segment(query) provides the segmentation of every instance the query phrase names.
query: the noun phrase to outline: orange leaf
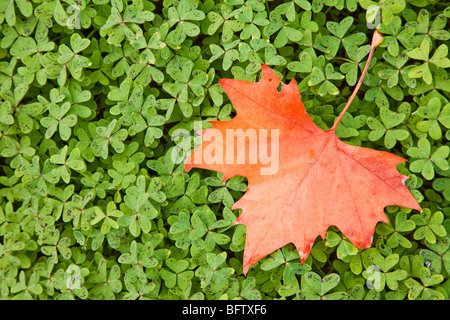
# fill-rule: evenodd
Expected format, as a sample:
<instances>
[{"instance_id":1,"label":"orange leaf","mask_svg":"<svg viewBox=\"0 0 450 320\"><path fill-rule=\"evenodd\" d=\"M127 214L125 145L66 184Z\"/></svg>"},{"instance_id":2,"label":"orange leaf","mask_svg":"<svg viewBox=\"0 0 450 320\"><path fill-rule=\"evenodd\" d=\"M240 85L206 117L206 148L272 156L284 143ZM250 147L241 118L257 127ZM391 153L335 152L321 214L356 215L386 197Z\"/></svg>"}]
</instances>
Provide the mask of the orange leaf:
<instances>
[{"instance_id":1,"label":"orange leaf","mask_svg":"<svg viewBox=\"0 0 450 320\"><path fill-rule=\"evenodd\" d=\"M293 243L297 248L302 263L306 259L317 236L325 237L328 226L335 225L358 248L370 248L375 227L378 221L389 222L383 210L386 205L397 205L422 210L403 182L409 177L399 174L396 165L407 160L390 153L349 145L341 141L332 129L324 131L315 125L304 108L294 78L289 85L282 84L282 90L278 93L279 77L268 67L262 64L262 79L257 83L221 78L220 84L235 107L238 116L229 121L212 121L213 128L202 131L203 143L191 155L184 165L186 171L193 167L219 171L224 174L224 181L236 175L245 176L248 180L248 189L242 198L236 202L232 209L242 209L242 213L235 222L246 225L247 230L243 266L245 275L251 264L289 243Z\"/></svg>"}]
</instances>

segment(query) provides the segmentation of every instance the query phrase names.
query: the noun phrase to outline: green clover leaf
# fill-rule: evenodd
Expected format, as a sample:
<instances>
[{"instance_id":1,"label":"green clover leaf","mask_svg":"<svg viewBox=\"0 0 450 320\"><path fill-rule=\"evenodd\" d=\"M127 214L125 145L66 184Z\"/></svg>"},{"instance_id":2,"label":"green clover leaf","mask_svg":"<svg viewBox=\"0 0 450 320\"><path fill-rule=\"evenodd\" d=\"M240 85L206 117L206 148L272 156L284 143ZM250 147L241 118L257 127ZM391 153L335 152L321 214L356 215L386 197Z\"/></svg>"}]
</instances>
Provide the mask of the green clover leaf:
<instances>
[{"instance_id":1,"label":"green clover leaf","mask_svg":"<svg viewBox=\"0 0 450 320\"><path fill-rule=\"evenodd\" d=\"M414 233L414 239L418 240L425 239L429 243L433 244L437 242L437 237L443 237L448 233L442 224L444 217L443 213L439 211L432 213L429 208L425 208L420 214L416 214L411 217L411 221L412 219L418 227Z\"/></svg>"},{"instance_id":2,"label":"green clover leaf","mask_svg":"<svg viewBox=\"0 0 450 320\"><path fill-rule=\"evenodd\" d=\"M404 83L411 88L416 88L416 78L410 78L408 75L409 71L415 67L410 65L405 66L406 62L408 62L409 58L405 51L401 53L396 56L393 56L387 52L383 53L383 59L390 64L395 68L388 68L378 71L378 75L381 79L386 80L387 86L391 88L398 85L398 84L402 85Z\"/></svg>"},{"instance_id":3,"label":"green clover leaf","mask_svg":"<svg viewBox=\"0 0 450 320\"><path fill-rule=\"evenodd\" d=\"M218 31L220 27L222 27L221 34L222 32L221 38L222 42L226 43L232 40L234 33L240 31L245 27L245 23L237 19L239 12L233 11L231 7L226 4L222 4L220 7L220 13L213 11L208 12L207 17L211 23L208 27L207 34L212 35Z\"/></svg>"},{"instance_id":4,"label":"green clover leaf","mask_svg":"<svg viewBox=\"0 0 450 320\"><path fill-rule=\"evenodd\" d=\"M169 258L164 262L170 270L165 269L161 269L161 278L165 281L165 285L169 288L173 288L177 285L180 289L184 290L188 287L191 282L191 280L194 276L194 271L186 270L189 266L189 262L186 260L177 260L173 258Z\"/></svg>"},{"instance_id":5,"label":"green clover leaf","mask_svg":"<svg viewBox=\"0 0 450 320\"><path fill-rule=\"evenodd\" d=\"M271 11L269 17L270 23L263 28L263 34L267 36L271 36L277 33L277 35L274 40L273 44L276 48L280 48L286 45L289 41L293 42L297 42L301 40L303 36L302 32L298 29L296 24L299 23L295 20L288 22L284 21L279 12L275 11Z\"/></svg>"},{"instance_id":6,"label":"green clover leaf","mask_svg":"<svg viewBox=\"0 0 450 320\"><path fill-rule=\"evenodd\" d=\"M125 11L122 2L114 1L108 18L101 27L99 31L102 37L108 36L107 43L117 46L119 46L125 38L131 41L135 40L138 33L143 34L142 30L137 24L142 24L148 21L152 21L155 17L154 13L150 11L144 10L144 5L142 1L134 1L126 6Z\"/></svg>"},{"instance_id":7,"label":"green clover leaf","mask_svg":"<svg viewBox=\"0 0 450 320\"><path fill-rule=\"evenodd\" d=\"M389 236L386 241L386 243L389 247L394 248L398 247L400 245L406 248L412 247L412 242L404 235L412 231L417 227L413 220L408 219L408 214L403 211L398 211L395 216L395 224L381 224L377 225L376 229L377 233L383 236Z\"/></svg>"},{"instance_id":8,"label":"green clover leaf","mask_svg":"<svg viewBox=\"0 0 450 320\"><path fill-rule=\"evenodd\" d=\"M99 138L93 140L91 144L92 151L95 156L99 156L105 159L108 157L109 151L109 146L110 144L117 153L122 153L126 147L123 142L127 137L129 132L125 129L118 129L119 126L116 126L118 120L114 119L106 127L100 126L96 128L96 132Z\"/></svg>"},{"instance_id":9,"label":"green clover leaf","mask_svg":"<svg viewBox=\"0 0 450 320\"><path fill-rule=\"evenodd\" d=\"M46 246L42 246L41 251L43 254L51 256L51 261L54 263L58 263L58 252L65 259L69 259L72 254L70 247L70 239L65 237L60 239L60 231L56 230L52 232L52 237L45 239L44 244L49 244Z\"/></svg>"},{"instance_id":10,"label":"green clover leaf","mask_svg":"<svg viewBox=\"0 0 450 320\"><path fill-rule=\"evenodd\" d=\"M317 92L318 92L320 96L331 95L335 95L339 94L339 91L335 84L329 80L341 80L345 77L339 72L335 71L332 64L327 64L325 68L325 75L319 67L313 67L311 73L311 77L308 83L309 86L318 86Z\"/></svg>"},{"instance_id":11,"label":"green clover leaf","mask_svg":"<svg viewBox=\"0 0 450 320\"><path fill-rule=\"evenodd\" d=\"M418 299L420 295L422 300L442 300L445 298L442 293L429 287L431 287L440 283L444 280L442 275L432 275L430 270L426 267L422 267L420 270L420 277L421 283L414 279L410 278L405 281L405 285L409 288L408 295L408 299L413 300Z\"/></svg>"},{"instance_id":12,"label":"green clover leaf","mask_svg":"<svg viewBox=\"0 0 450 320\"><path fill-rule=\"evenodd\" d=\"M388 52L391 56L396 57L400 54L401 46L402 46L408 49L412 49L415 47L411 44L411 40L415 33L415 28L408 28L402 27L402 21L399 16L395 16L390 24L386 24L382 23L379 27L379 31L383 34L384 39L380 46L381 47L386 47Z\"/></svg>"},{"instance_id":13,"label":"green clover leaf","mask_svg":"<svg viewBox=\"0 0 450 320\"><path fill-rule=\"evenodd\" d=\"M426 61L422 65L414 67L408 73L409 78L422 78L426 84L431 84L433 79L429 64L432 64L439 68L450 68L450 59L447 58L448 50L447 45L443 44L438 47L431 58L429 58L431 47L430 41L424 40L420 45L421 46L406 53L411 59Z\"/></svg>"},{"instance_id":14,"label":"green clover leaf","mask_svg":"<svg viewBox=\"0 0 450 320\"><path fill-rule=\"evenodd\" d=\"M418 12L416 21L410 21L405 24L405 29L411 29L415 31L415 35L410 39L410 43L413 47L417 47L425 40L431 43L433 39L440 40L444 41L450 39L450 34L445 28L447 21L447 17L442 14L437 15L430 27L430 21L431 15L429 11L425 9L422 9Z\"/></svg>"},{"instance_id":15,"label":"green clover leaf","mask_svg":"<svg viewBox=\"0 0 450 320\"><path fill-rule=\"evenodd\" d=\"M74 194L72 195L72 199L67 205L64 209L62 217L64 222L72 221L74 229L78 229L80 226L83 231L89 229L91 220L95 211L95 207L91 207L87 208L86 207L93 197L93 191L82 197L80 195Z\"/></svg>"},{"instance_id":16,"label":"green clover leaf","mask_svg":"<svg viewBox=\"0 0 450 320\"><path fill-rule=\"evenodd\" d=\"M267 18L267 11L256 12L256 14L253 13L253 9L249 6L245 6L243 10L237 17L238 20L246 24L240 34L240 39L245 40L250 38L255 39L261 38L261 34L260 27L263 27L269 24L269 20Z\"/></svg>"},{"instance_id":17,"label":"green clover leaf","mask_svg":"<svg viewBox=\"0 0 450 320\"><path fill-rule=\"evenodd\" d=\"M19 275L19 282L16 282L11 288L11 293L14 294L14 299L19 300L34 300L32 295L38 295L42 293L43 289L39 282L39 275L33 272L30 277L26 280L25 272L22 270ZM28 279L28 284L27 282Z\"/></svg>"},{"instance_id":18,"label":"green clover leaf","mask_svg":"<svg viewBox=\"0 0 450 320\"><path fill-rule=\"evenodd\" d=\"M206 254L206 260L207 264L205 266L201 266L195 271L195 275L200 278L200 283L201 287L205 289L207 295L209 295L212 297L218 297L226 290L229 279L231 275L235 272L233 268L224 267L220 267L225 261L227 256L226 252L219 253L221 254L209 253Z\"/></svg>"},{"instance_id":19,"label":"green clover leaf","mask_svg":"<svg viewBox=\"0 0 450 320\"><path fill-rule=\"evenodd\" d=\"M404 0L397 1L393 2L388 0L381 0L377 2L370 0L363 0L359 3L364 9L368 9L372 6L380 11L381 11L381 19L384 24L389 25L393 20L396 14L400 13L405 9L406 3ZM370 22L373 22L373 20L366 19ZM366 16L367 19L367 13Z\"/></svg>"},{"instance_id":20,"label":"green clover leaf","mask_svg":"<svg viewBox=\"0 0 450 320\"><path fill-rule=\"evenodd\" d=\"M196 10L194 6L190 1L186 0L181 0L178 5L176 9L171 6L168 10L169 26L172 27L176 24L176 28L170 32L167 36L166 41L172 45L176 46L182 44L187 37L193 37L197 36L200 32L200 28L195 23L187 21L200 21L205 19L205 12L198 10Z\"/></svg>"},{"instance_id":21,"label":"green clover leaf","mask_svg":"<svg viewBox=\"0 0 450 320\"><path fill-rule=\"evenodd\" d=\"M427 132L432 139L437 140L441 138L442 134L441 123L446 129L450 128L450 104L445 105L441 111L441 102L439 98L435 97L428 101L428 104L425 106L420 106L417 111L417 114L423 118L428 120L421 121L416 124L417 129L423 132Z\"/></svg>"},{"instance_id":22,"label":"green clover leaf","mask_svg":"<svg viewBox=\"0 0 450 320\"><path fill-rule=\"evenodd\" d=\"M413 147L409 148L407 152L413 159L410 165L410 169L412 172L421 173L424 178L430 180L434 178L435 172L434 167L436 166L441 169L445 170L449 169L449 165L447 159L450 150L448 146L442 146L438 148L433 152L431 150L431 146L429 141L425 138L421 138L418 142L417 147Z\"/></svg>"},{"instance_id":23,"label":"green clover leaf","mask_svg":"<svg viewBox=\"0 0 450 320\"><path fill-rule=\"evenodd\" d=\"M395 113L387 108L382 108L380 112L381 123L377 118L370 117L367 119L367 123L370 129L372 130L369 134L369 139L372 141L376 141L384 136L384 145L389 149L393 148L397 142L407 139L409 136L409 132L404 129L393 129L404 122L405 118L405 113Z\"/></svg>"},{"instance_id":24,"label":"green clover leaf","mask_svg":"<svg viewBox=\"0 0 450 320\"><path fill-rule=\"evenodd\" d=\"M335 57L341 45L341 43L348 52L349 46L354 46L359 47L368 39L364 33L355 33L351 35L347 36L346 35L353 24L354 20L353 16L348 16L338 23L333 21L328 21L326 25L327 28L331 34L322 37L321 42L327 49L325 56L328 60L330 60Z\"/></svg>"},{"instance_id":25,"label":"green clover leaf","mask_svg":"<svg viewBox=\"0 0 450 320\"><path fill-rule=\"evenodd\" d=\"M70 137L72 133L71 128L75 126L77 122L77 115L73 114L68 114L71 108L71 104L68 102L64 102L61 106L55 103L51 103L48 107L49 115L48 117L43 117L40 121L41 125L47 129L45 135L46 139L50 139L54 134L58 130L61 140L67 141Z\"/></svg>"},{"instance_id":26,"label":"green clover leaf","mask_svg":"<svg viewBox=\"0 0 450 320\"><path fill-rule=\"evenodd\" d=\"M122 289L121 272L119 267L116 263L110 267L108 272L108 263L106 259L102 258L98 264L97 272L92 275L90 275L87 281L88 284L96 284L93 288L89 290L89 298L96 300L115 300L115 294L120 293Z\"/></svg>"},{"instance_id":27,"label":"green clover leaf","mask_svg":"<svg viewBox=\"0 0 450 320\"><path fill-rule=\"evenodd\" d=\"M308 286L304 289L301 290L299 298L302 299L314 299L314 300L318 299L343 300L347 299L348 295L346 292L340 292L328 293L339 284L340 278L338 274L334 273L327 275L323 278L315 272L309 271L311 272L306 272L303 276Z\"/></svg>"},{"instance_id":28,"label":"green clover leaf","mask_svg":"<svg viewBox=\"0 0 450 320\"><path fill-rule=\"evenodd\" d=\"M110 201L107 205L106 209L106 213L104 213L102 209L98 207L95 207L95 212L97 216L91 221L91 224L94 225L98 223L103 220L103 222L101 226L101 232L104 234L108 234L108 233L111 229L112 228L117 229L119 228L119 224L117 222L114 218L118 218L122 216L124 214L121 211L116 209L116 204L112 201Z\"/></svg>"}]
</instances>

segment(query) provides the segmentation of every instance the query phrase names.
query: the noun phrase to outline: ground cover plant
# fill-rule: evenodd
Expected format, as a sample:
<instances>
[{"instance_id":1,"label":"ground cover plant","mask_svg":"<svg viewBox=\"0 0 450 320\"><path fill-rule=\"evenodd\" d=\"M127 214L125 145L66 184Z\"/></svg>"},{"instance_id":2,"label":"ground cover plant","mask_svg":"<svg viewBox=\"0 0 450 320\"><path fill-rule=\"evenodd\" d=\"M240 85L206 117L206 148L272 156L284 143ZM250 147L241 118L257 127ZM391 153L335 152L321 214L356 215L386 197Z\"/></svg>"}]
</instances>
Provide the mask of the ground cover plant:
<instances>
[{"instance_id":1,"label":"ground cover plant","mask_svg":"<svg viewBox=\"0 0 450 320\"><path fill-rule=\"evenodd\" d=\"M226 0L220 1L72 0L0 0L0 279L1 299L276 299L448 299L450 292L450 169L448 160L450 133L449 26L450 9L446 3L432 0L373 1L367 0L296 0L292 1ZM242 210L231 209L247 190L247 178L238 175L223 182L221 173L195 168L186 173L183 162L201 138L193 133L209 121L233 119L237 113L219 83L219 78L259 81L262 63L270 67L285 84L295 77L307 113L320 129L330 129L344 107L365 66L370 49L370 38L376 28L385 38L376 50L358 94L336 129L337 137L348 144L392 153L408 160L396 166L400 174L410 177L405 183L423 211L391 205L384 209L389 222L378 222L370 249L357 249L337 227L330 227L323 238L318 237L303 265L293 244L289 244L254 263L244 276L243 263L246 229L242 224L234 225Z\"/></svg>"}]
</instances>

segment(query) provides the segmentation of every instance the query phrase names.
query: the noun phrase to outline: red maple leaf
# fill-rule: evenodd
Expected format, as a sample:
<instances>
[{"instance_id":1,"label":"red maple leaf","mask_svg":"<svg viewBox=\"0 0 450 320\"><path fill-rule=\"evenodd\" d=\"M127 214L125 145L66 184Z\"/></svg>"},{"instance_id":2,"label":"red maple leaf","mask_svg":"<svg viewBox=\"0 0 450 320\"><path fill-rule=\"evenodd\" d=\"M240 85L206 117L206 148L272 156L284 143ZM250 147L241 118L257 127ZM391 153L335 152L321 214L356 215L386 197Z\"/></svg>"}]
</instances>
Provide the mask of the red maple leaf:
<instances>
[{"instance_id":1,"label":"red maple leaf","mask_svg":"<svg viewBox=\"0 0 450 320\"><path fill-rule=\"evenodd\" d=\"M316 126L303 106L295 79L286 86L283 82L281 91L276 90L281 80L269 67L262 65L262 76L259 83L222 78L219 82L235 107L237 114L234 119L227 121L211 121L212 128L201 131L203 142L191 155L185 163L185 170L195 167L218 171L224 174L223 182L236 175L248 178L248 189L242 198L235 203L232 209L242 209L242 213L235 222L247 227L243 266L245 275L250 266L260 259L289 243L293 243L297 248L302 263L306 259L317 236L324 238L330 225L335 225L358 249L371 247L375 226L380 220L389 223L383 208L388 205L396 205L422 210L404 183L408 177L400 174L396 169L396 165L407 160L390 153L349 145L339 140L335 133L337 125L350 104L360 85L376 46L383 38L376 31L369 58L362 76L351 98L331 129L325 131Z\"/></svg>"}]
</instances>

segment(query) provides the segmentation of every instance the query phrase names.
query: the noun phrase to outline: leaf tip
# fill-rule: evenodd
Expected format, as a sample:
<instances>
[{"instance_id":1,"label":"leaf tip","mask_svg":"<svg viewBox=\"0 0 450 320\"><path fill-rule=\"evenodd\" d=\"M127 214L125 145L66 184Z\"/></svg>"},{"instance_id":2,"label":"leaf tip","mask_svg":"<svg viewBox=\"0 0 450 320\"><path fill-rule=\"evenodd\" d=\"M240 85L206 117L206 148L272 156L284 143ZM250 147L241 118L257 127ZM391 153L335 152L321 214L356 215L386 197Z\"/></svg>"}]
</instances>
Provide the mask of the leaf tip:
<instances>
[{"instance_id":1,"label":"leaf tip","mask_svg":"<svg viewBox=\"0 0 450 320\"><path fill-rule=\"evenodd\" d=\"M250 265L248 264L244 264L243 267L243 272L244 276L246 276L249 268L250 268Z\"/></svg>"},{"instance_id":2,"label":"leaf tip","mask_svg":"<svg viewBox=\"0 0 450 320\"><path fill-rule=\"evenodd\" d=\"M380 32L377 30L376 30L373 35L372 40L372 47L376 47L383 42L384 39Z\"/></svg>"},{"instance_id":3,"label":"leaf tip","mask_svg":"<svg viewBox=\"0 0 450 320\"><path fill-rule=\"evenodd\" d=\"M266 65L262 63L261 66L261 81L267 81L272 83L275 87L279 84L281 80L275 73L271 68Z\"/></svg>"}]
</instances>

